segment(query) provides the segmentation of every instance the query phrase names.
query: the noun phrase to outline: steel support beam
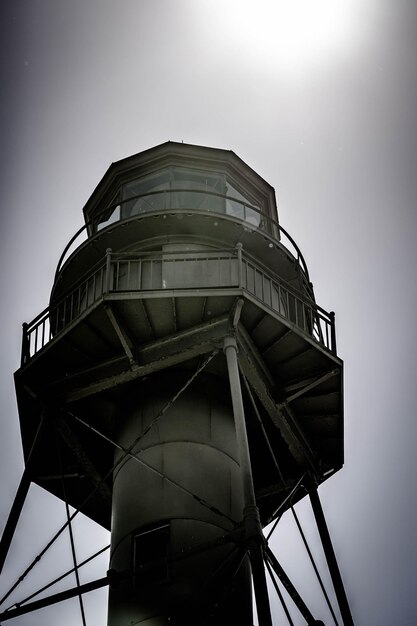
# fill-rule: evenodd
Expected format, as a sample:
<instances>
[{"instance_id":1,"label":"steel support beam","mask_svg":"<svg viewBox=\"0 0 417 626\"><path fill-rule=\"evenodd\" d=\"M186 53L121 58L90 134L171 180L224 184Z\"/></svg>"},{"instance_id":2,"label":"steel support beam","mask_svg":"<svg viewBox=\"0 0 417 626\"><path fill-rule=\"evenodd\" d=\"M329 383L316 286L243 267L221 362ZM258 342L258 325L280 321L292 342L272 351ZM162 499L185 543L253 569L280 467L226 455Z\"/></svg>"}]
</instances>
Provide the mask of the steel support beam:
<instances>
[{"instance_id":1,"label":"steel support beam","mask_svg":"<svg viewBox=\"0 0 417 626\"><path fill-rule=\"evenodd\" d=\"M154 372L159 371L212 351L221 342L228 331L229 325L228 315L195 327L189 330L152 342L137 352L137 364L130 365L112 376L106 376L86 385L82 381L81 376L78 383L73 379L70 387L65 390L66 383L64 380L60 391L56 388L55 392L59 400L65 402L72 402L118 386Z\"/></svg>"},{"instance_id":2,"label":"steel support beam","mask_svg":"<svg viewBox=\"0 0 417 626\"><path fill-rule=\"evenodd\" d=\"M258 509L256 503L252 474L242 395L237 357L237 345L235 337L229 336L224 339L224 350L226 357L234 416L239 462L241 471L244 511L244 523L246 540L249 551L258 616L260 626L272 626L272 621L263 558L263 537Z\"/></svg>"},{"instance_id":3,"label":"steel support beam","mask_svg":"<svg viewBox=\"0 0 417 626\"><path fill-rule=\"evenodd\" d=\"M21 478L7 521L3 531L3 533L0 544L0 572L1 574L14 534L31 483L30 473L26 467Z\"/></svg>"},{"instance_id":4,"label":"steel support beam","mask_svg":"<svg viewBox=\"0 0 417 626\"><path fill-rule=\"evenodd\" d=\"M277 576L290 596L309 626L324 626L322 622L315 619L293 584L269 547L266 547L266 557L268 560Z\"/></svg>"},{"instance_id":5,"label":"steel support beam","mask_svg":"<svg viewBox=\"0 0 417 626\"><path fill-rule=\"evenodd\" d=\"M295 626L287 607L282 594L280 590L275 577L271 566L268 560L269 559L265 559L265 564L275 589L280 601L288 622L291 626Z\"/></svg>"},{"instance_id":6,"label":"steel support beam","mask_svg":"<svg viewBox=\"0 0 417 626\"><path fill-rule=\"evenodd\" d=\"M120 321L118 320L110 302L106 302L104 306L107 315L116 333L118 338L129 361L132 366L135 362L134 351L134 346L132 341L123 327Z\"/></svg>"},{"instance_id":7,"label":"steel support beam","mask_svg":"<svg viewBox=\"0 0 417 626\"><path fill-rule=\"evenodd\" d=\"M77 561L73 530L71 522L71 516L66 492L65 479L63 468L61 452L61 448L57 432L55 432L56 446L60 469L62 476L62 480L61 482L65 505L67 520L69 534L71 550L74 568L74 572L77 586L79 589L80 585L79 568ZM86 620L83 600L80 592L79 597L80 612L83 626L86 626Z\"/></svg>"},{"instance_id":8,"label":"steel support beam","mask_svg":"<svg viewBox=\"0 0 417 626\"><path fill-rule=\"evenodd\" d=\"M283 406L287 403L291 402L331 378L341 373L339 368L335 368L330 371L315 379L309 381L305 383L300 383L301 388L286 397L284 402L279 406Z\"/></svg>"},{"instance_id":9,"label":"steel support beam","mask_svg":"<svg viewBox=\"0 0 417 626\"><path fill-rule=\"evenodd\" d=\"M332 580L338 602L344 625L345 626L354 626L352 616L340 572L336 558L324 514L318 494L317 486L313 485L309 490L309 496L323 547L329 570Z\"/></svg>"},{"instance_id":10,"label":"steel support beam","mask_svg":"<svg viewBox=\"0 0 417 626\"><path fill-rule=\"evenodd\" d=\"M2 613L0 613L0 621L3 622L8 620L60 602L109 585L117 586L121 581L132 577L135 572L131 570L120 571L108 570L106 577L75 587L65 591L56 593L36 601L19 605L13 605L17 608L10 608ZM239 545L241 542L241 529L237 530L177 553L169 556L168 560L174 562L184 560L195 555L203 553L217 547L229 544L235 544ZM40 593L66 576L74 571L75 567L37 592ZM80 567L111 546L106 547L79 564ZM164 561L165 557L151 562L148 567L152 568L154 564Z\"/></svg>"},{"instance_id":11,"label":"steel support beam","mask_svg":"<svg viewBox=\"0 0 417 626\"><path fill-rule=\"evenodd\" d=\"M31 466L36 448L45 422L45 418L42 414L41 419L26 462L25 468L16 493L2 536L0 543L0 574L4 565L22 509L31 483Z\"/></svg>"},{"instance_id":12,"label":"steel support beam","mask_svg":"<svg viewBox=\"0 0 417 626\"><path fill-rule=\"evenodd\" d=\"M0 614L0 619L1 623L14 618L68 599L73 598L80 595L106 586L111 584L111 577L109 574L105 577L70 589L24 605L14 609L7 610Z\"/></svg>"},{"instance_id":13,"label":"steel support beam","mask_svg":"<svg viewBox=\"0 0 417 626\"><path fill-rule=\"evenodd\" d=\"M55 421L58 432L63 441L76 458L84 470L92 485L96 488L106 506L111 506L112 495L111 490L104 481L85 449L78 438L65 420L58 414Z\"/></svg>"},{"instance_id":14,"label":"steel support beam","mask_svg":"<svg viewBox=\"0 0 417 626\"><path fill-rule=\"evenodd\" d=\"M245 329L240 325L238 329L238 334L239 344L242 348L239 363L242 373L246 378L275 425L279 429L291 452L297 463L303 468L309 467L315 470L318 465L315 455L303 433L286 407L282 408L278 407L274 399L269 379L262 371L266 369L265 365L261 366L260 357L254 357L255 352L252 347L252 343Z\"/></svg>"},{"instance_id":15,"label":"steel support beam","mask_svg":"<svg viewBox=\"0 0 417 626\"><path fill-rule=\"evenodd\" d=\"M123 457L113 466L112 471L127 457L132 459L149 470L157 475L164 480L186 493L198 502L216 515L220 516L232 523L232 525L236 525L236 520L234 520L202 498L185 487L177 481L171 478L166 474L157 468L143 460L139 455L140 450L136 450L135 454L132 451L137 442L134 442L127 448L118 443L114 440L76 415L69 413L74 419L106 441L111 444L117 449L124 453Z\"/></svg>"}]
</instances>

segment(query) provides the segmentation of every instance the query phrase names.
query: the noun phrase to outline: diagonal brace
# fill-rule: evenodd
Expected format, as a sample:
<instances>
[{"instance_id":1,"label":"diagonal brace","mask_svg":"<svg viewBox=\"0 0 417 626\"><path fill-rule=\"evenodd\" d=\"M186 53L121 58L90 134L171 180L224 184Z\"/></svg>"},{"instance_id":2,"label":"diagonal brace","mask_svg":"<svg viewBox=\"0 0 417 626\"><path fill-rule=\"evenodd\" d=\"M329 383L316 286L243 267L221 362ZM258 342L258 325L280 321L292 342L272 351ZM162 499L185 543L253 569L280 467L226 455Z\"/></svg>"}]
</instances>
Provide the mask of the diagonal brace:
<instances>
[{"instance_id":1,"label":"diagonal brace","mask_svg":"<svg viewBox=\"0 0 417 626\"><path fill-rule=\"evenodd\" d=\"M280 408L291 402L319 385L324 382L340 373L340 369L335 368L310 382L300 389L292 394L286 397L284 402L278 405Z\"/></svg>"},{"instance_id":2,"label":"diagonal brace","mask_svg":"<svg viewBox=\"0 0 417 626\"><path fill-rule=\"evenodd\" d=\"M133 351L134 351L134 346L132 341L118 318L117 318L115 313L110 302L105 302L105 310L109 319L128 358L131 365L136 362Z\"/></svg>"},{"instance_id":3,"label":"diagonal brace","mask_svg":"<svg viewBox=\"0 0 417 626\"><path fill-rule=\"evenodd\" d=\"M0 542L0 574L4 565L14 534L22 510L31 482L31 468L35 452L45 421L45 416L43 413L28 456L23 474L16 493Z\"/></svg>"},{"instance_id":4,"label":"diagonal brace","mask_svg":"<svg viewBox=\"0 0 417 626\"><path fill-rule=\"evenodd\" d=\"M290 596L309 626L317 625L318 626L323 623L316 620L310 611L286 573L269 547L266 547L266 557L277 576Z\"/></svg>"}]
</instances>

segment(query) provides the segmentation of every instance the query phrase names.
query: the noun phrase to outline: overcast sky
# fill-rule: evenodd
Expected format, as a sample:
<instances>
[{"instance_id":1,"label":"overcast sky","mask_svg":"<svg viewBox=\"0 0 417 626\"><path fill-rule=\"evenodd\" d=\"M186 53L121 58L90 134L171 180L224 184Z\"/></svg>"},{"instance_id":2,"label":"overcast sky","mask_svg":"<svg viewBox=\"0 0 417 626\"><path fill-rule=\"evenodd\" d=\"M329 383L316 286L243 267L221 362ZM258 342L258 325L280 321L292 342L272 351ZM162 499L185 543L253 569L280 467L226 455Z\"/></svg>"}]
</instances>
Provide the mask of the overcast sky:
<instances>
[{"instance_id":1,"label":"overcast sky","mask_svg":"<svg viewBox=\"0 0 417 626\"><path fill-rule=\"evenodd\" d=\"M299 243L308 264L319 305L336 312L339 354L345 360L345 467L320 489L356 626L414 626L417 622L417 496L416 324L417 148L417 13L415 0L148 0L3 0L1 7L1 264L1 320L0 527L5 523L23 468L20 438L12 374L19 364L22 321L29 321L47 305L55 267L63 247L82 222L81 208L111 162L168 140L232 149L276 188L280 222ZM33 486L0 585L5 591L66 517L63 504ZM316 611L330 624L319 593L310 581L309 568L289 517L275 537L273 548ZM81 625L76 600L9 622L20 626ZM67 537L24 584L15 601L49 580L53 573L71 567ZM86 520L77 524L78 554L81 559L108 542L108 534ZM106 594L102 590L86 597L88 626L105 626ZM299 505L300 517L322 563L308 506ZM105 574L106 558L82 575L83 582ZM275 600L272 605L276 623L285 623Z\"/></svg>"}]
</instances>

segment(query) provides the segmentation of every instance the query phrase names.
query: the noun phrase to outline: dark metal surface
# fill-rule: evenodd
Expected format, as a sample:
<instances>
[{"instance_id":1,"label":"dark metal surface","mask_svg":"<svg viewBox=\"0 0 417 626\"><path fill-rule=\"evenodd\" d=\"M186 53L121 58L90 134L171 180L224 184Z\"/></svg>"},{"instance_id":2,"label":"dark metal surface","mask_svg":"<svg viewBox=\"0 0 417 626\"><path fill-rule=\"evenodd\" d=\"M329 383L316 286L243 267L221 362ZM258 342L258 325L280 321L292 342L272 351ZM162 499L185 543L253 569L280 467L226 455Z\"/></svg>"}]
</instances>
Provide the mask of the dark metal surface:
<instances>
[{"instance_id":1,"label":"dark metal surface","mask_svg":"<svg viewBox=\"0 0 417 626\"><path fill-rule=\"evenodd\" d=\"M0 614L1 623L14 618L63 601L106 586L110 584L109 577L107 576L100 579L57 593L47 597L4 612Z\"/></svg>"},{"instance_id":2,"label":"dark metal surface","mask_svg":"<svg viewBox=\"0 0 417 626\"><path fill-rule=\"evenodd\" d=\"M312 301L310 295L297 293L269 269L264 267L244 251L240 242L235 249L203 252L147 253L114 254L108 249L105 258L88 274L71 286L63 296L23 328L22 355L22 364L28 363L30 358L66 329L82 318L91 307L97 306L107 295L112 294L112 300L138 298L155 296L159 293L159 297L177 297L182 289L192 290L217 289L220 296L225 294L227 289L240 288L243 294L260 301L267 311L277 313L300 332L313 339L320 345L335 353L334 317ZM132 343L109 302L105 307L111 323L129 358L132 359L131 348Z\"/></svg>"},{"instance_id":3,"label":"dark metal surface","mask_svg":"<svg viewBox=\"0 0 417 626\"><path fill-rule=\"evenodd\" d=\"M16 379L24 445L30 445L30 434L39 405L38 395L52 397L59 406L76 406L77 413L87 416L99 413L108 415L104 423L111 423L117 407L117 398L122 396L127 386L173 367L188 368L193 360L218 348L227 334L235 315L237 298L232 298L225 306L227 313L179 331L138 344L132 334L136 318L129 319L123 314L125 301L111 303L128 337L132 337L131 353L135 359L132 363L104 309L103 316L91 321L110 337L114 337L114 351L105 346L102 357L97 346L94 350L97 356L91 357L73 349L74 341L55 340L21 370L16 375ZM270 425L268 436L275 446L287 445L288 452L278 447L280 458L292 457L301 470L310 467L316 472L319 465L318 456L323 474L330 469L335 471L342 465L340 448L342 440L340 394L338 390L340 375L322 375L324 366L329 373L334 371L335 357L316 350L318 375L309 378L301 373L299 380L282 386L271 373L271 366L258 349L259 341L256 335L250 336L250 321L247 301L241 300L241 320L238 325L238 336L240 347L239 360L241 368L255 392ZM256 472L256 491L264 494L261 510L264 523L279 508L282 499L266 469L262 473ZM88 445L84 449L99 474L103 475L112 462L103 448ZM41 464L37 469L37 476L56 474L56 470ZM211 370L223 378L227 373L217 358ZM77 507L83 498L81 490L79 499L74 501L77 492L68 487L71 504ZM290 486L299 478L300 470L287 471ZM164 299L154 301L153 315L164 308ZM273 333L283 326L281 321L273 320L278 326L272 325L268 332ZM88 346L91 342L88 334L82 341L80 336L80 346ZM54 489L52 482L40 481L41 485L50 490ZM89 476L84 463L79 465L79 473ZM203 301L198 294L194 300L188 295L187 303ZM294 396L289 403L283 404L281 397ZM315 383L300 395L299 391L313 382ZM279 444L274 433L286 443ZM97 520L101 524L105 519L102 514ZM264 343L266 328L264 324L262 339ZM80 450L81 446L75 445L73 451ZM73 435L79 439L81 435L74 431ZM89 507L88 514L93 513L94 507ZM291 337L300 338L291 330ZM336 358L339 373L341 362ZM49 457L42 455L43 463ZM177 306L177 311L182 315L181 308ZM214 301L207 306L214 308ZM260 465L255 456L254 463Z\"/></svg>"},{"instance_id":4,"label":"dark metal surface","mask_svg":"<svg viewBox=\"0 0 417 626\"><path fill-rule=\"evenodd\" d=\"M353 620L344 586L337 561L334 551L330 535L316 486L313 484L308 491L309 495L323 547L332 580L343 621L344 626L353 626Z\"/></svg>"},{"instance_id":5,"label":"dark metal surface","mask_svg":"<svg viewBox=\"0 0 417 626\"><path fill-rule=\"evenodd\" d=\"M315 624L317 623L314 617L302 598L273 553L268 546L266 549L266 557L277 576L304 618L309 625Z\"/></svg>"},{"instance_id":6,"label":"dark metal surface","mask_svg":"<svg viewBox=\"0 0 417 626\"><path fill-rule=\"evenodd\" d=\"M45 425L45 417L44 414L41 418L27 459L25 468L16 493L6 524L4 528L0 543L0 574L2 570L9 551L16 527L31 483L32 477L31 471L32 471L33 460L37 450L38 443Z\"/></svg>"},{"instance_id":7,"label":"dark metal surface","mask_svg":"<svg viewBox=\"0 0 417 626\"><path fill-rule=\"evenodd\" d=\"M263 538L259 513L256 503L252 474L252 466L250 457L244 409L237 356L237 346L236 339L232 336L227 336L224 341L224 350L227 362L234 417L242 485L244 507L243 511L244 521L251 563L254 588L260 626L272 626L270 607L263 560Z\"/></svg>"}]
</instances>

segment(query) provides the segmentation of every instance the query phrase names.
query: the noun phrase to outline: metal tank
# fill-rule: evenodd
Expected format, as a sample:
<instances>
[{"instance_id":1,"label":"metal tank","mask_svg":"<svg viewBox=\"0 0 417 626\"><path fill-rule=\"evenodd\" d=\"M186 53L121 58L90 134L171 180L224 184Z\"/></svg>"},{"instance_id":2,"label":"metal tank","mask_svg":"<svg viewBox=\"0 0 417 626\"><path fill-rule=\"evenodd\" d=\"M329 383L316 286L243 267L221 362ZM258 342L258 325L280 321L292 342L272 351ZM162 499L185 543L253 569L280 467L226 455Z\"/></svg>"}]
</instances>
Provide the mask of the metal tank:
<instances>
[{"instance_id":1,"label":"metal tank","mask_svg":"<svg viewBox=\"0 0 417 626\"><path fill-rule=\"evenodd\" d=\"M15 377L26 469L0 548L0 565L4 560L28 484L32 480L111 531L110 571L99 585L110 584L108 625L253 624L251 593L252 575L260 626L272 625L264 565L272 568L309 624L317 623L265 542L261 529L309 493L345 624L353 624L317 492L317 486L343 466L342 362L336 352L335 318L316 303L307 267L294 239L279 225L274 189L231 151L168 142L111 165L84 208L85 225L70 242L59 261L49 306L23 329L22 364Z\"/></svg>"}]
</instances>

